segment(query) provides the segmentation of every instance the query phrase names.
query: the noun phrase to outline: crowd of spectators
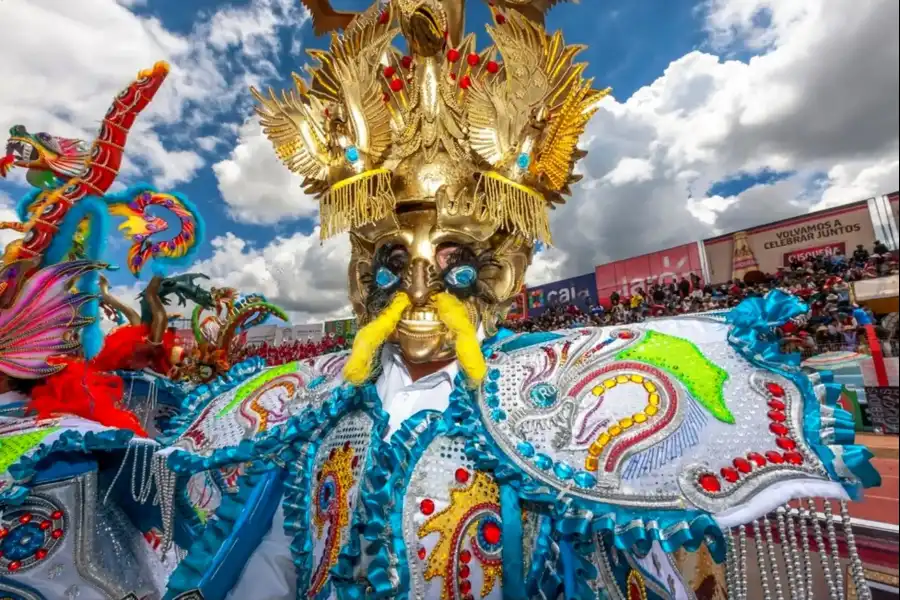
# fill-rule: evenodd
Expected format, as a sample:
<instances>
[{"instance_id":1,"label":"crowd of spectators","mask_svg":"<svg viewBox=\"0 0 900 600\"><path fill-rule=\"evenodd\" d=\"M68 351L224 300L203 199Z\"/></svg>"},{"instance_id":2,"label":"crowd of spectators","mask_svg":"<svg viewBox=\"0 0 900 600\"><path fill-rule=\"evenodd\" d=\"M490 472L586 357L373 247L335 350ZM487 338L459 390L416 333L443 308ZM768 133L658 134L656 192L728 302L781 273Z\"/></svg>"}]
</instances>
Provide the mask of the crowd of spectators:
<instances>
[{"instance_id":1,"label":"crowd of spectators","mask_svg":"<svg viewBox=\"0 0 900 600\"><path fill-rule=\"evenodd\" d=\"M350 342L343 337L330 334L317 341L308 340L304 342L299 341L277 344L269 344L265 342L258 344L250 344L238 349L232 358L232 362L238 362L254 357L262 357L269 366L281 365L290 362L297 361L347 349L350 347Z\"/></svg>"},{"instance_id":2,"label":"crowd of spectators","mask_svg":"<svg viewBox=\"0 0 900 600\"><path fill-rule=\"evenodd\" d=\"M809 304L810 312L799 323L789 323L779 331L787 350L798 350L806 354L835 349L857 350L859 319L863 317L858 306L851 303L850 287L853 282L898 273L897 257L881 242L876 242L870 252L860 244L849 257L839 253L811 257L802 262L798 260L772 274L755 273L744 281L731 281L718 285L704 284L697 275L666 283L648 281L646 286L634 288L631 297L622 297L617 291L598 305L558 305L547 307L539 317L506 321L503 326L516 331L538 331L635 323L654 318L727 309L735 306L748 297L763 296L775 288L796 295ZM879 328L879 337L897 339L897 319L891 319ZM877 323L886 315L866 315Z\"/></svg>"}]
</instances>

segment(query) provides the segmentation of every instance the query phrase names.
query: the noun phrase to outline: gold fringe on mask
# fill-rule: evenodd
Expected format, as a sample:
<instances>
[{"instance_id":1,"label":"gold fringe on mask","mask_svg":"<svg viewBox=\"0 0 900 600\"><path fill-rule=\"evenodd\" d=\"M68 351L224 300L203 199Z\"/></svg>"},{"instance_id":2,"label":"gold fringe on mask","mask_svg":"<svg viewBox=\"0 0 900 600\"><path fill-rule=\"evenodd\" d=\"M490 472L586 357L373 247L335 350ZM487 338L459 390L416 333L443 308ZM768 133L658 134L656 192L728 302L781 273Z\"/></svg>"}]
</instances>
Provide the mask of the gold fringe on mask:
<instances>
[{"instance_id":1,"label":"gold fringe on mask","mask_svg":"<svg viewBox=\"0 0 900 600\"><path fill-rule=\"evenodd\" d=\"M440 319L448 329L456 335L455 348L457 358L464 373L474 383L481 383L487 372L487 366L478 340L475 326L469 319L468 312L464 304L457 298L451 294L444 292L436 295L433 301Z\"/></svg>"},{"instance_id":2,"label":"gold fringe on mask","mask_svg":"<svg viewBox=\"0 0 900 600\"><path fill-rule=\"evenodd\" d=\"M550 246L551 238L547 208L547 202L542 194L528 187L510 180L495 172L491 171L482 173L475 194L483 194L487 201L491 216L497 223L513 233L520 233L532 240L538 240Z\"/></svg>"},{"instance_id":3,"label":"gold fringe on mask","mask_svg":"<svg viewBox=\"0 0 900 600\"><path fill-rule=\"evenodd\" d=\"M393 213L397 203L392 188L392 175L389 169L380 168L361 173L340 181L332 186L322 199L320 205L321 239L326 239L334 235L378 221Z\"/></svg>"},{"instance_id":4,"label":"gold fringe on mask","mask_svg":"<svg viewBox=\"0 0 900 600\"><path fill-rule=\"evenodd\" d=\"M349 357L344 367L344 378L353 385L362 385L370 376L375 355L398 325L404 311L411 303L409 296L403 292L399 292L393 298L390 304L373 320L359 330L356 334Z\"/></svg>"}]
</instances>

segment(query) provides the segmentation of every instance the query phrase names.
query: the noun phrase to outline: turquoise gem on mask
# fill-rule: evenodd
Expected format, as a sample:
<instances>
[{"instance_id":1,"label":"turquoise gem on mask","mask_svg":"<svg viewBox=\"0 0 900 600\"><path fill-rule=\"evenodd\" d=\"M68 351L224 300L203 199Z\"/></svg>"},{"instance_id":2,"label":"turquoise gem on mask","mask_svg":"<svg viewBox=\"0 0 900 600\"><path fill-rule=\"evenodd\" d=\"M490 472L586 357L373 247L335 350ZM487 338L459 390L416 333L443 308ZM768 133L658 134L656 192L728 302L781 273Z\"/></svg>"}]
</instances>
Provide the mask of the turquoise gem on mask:
<instances>
[{"instance_id":1,"label":"turquoise gem on mask","mask_svg":"<svg viewBox=\"0 0 900 600\"><path fill-rule=\"evenodd\" d=\"M399 281L399 277L386 267L379 267L375 277L375 282L378 287L384 289L389 288Z\"/></svg>"},{"instance_id":2,"label":"turquoise gem on mask","mask_svg":"<svg viewBox=\"0 0 900 600\"><path fill-rule=\"evenodd\" d=\"M574 475L574 481L576 485L582 488L587 489L594 487L597 481L595 477L591 474L584 471L580 471Z\"/></svg>"},{"instance_id":3,"label":"turquoise gem on mask","mask_svg":"<svg viewBox=\"0 0 900 600\"><path fill-rule=\"evenodd\" d=\"M450 270L446 277L447 282L450 286L460 288L466 288L472 285L477 276L476 270L471 265L461 265Z\"/></svg>"},{"instance_id":4,"label":"turquoise gem on mask","mask_svg":"<svg viewBox=\"0 0 900 600\"><path fill-rule=\"evenodd\" d=\"M517 158L517 166L521 169L527 169L530 164L530 160L531 160L530 156L526 153L520 153Z\"/></svg>"},{"instance_id":5,"label":"turquoise gem on mask","mask_svg":"<svg viewBox=\"0 0 900 600\"><path fill-rule=\"evenodd\" d=\"M357 162L360 157L358 149L354 146L349 146L345 151L345 156L348 162L353 163Z\"/></svg>"}]
</instances>

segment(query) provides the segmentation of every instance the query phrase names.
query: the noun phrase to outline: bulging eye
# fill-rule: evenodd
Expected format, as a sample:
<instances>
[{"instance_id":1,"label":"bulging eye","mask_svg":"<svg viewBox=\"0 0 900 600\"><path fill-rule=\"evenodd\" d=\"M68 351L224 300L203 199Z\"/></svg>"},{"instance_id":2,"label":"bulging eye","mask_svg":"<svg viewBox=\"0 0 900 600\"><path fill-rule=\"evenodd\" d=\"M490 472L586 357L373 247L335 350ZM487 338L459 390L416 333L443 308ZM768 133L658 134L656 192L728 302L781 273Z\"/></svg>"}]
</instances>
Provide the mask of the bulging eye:
<instances>
[{"instance_id":1,"label":"bulging eye","mask_svg":"<svg viewBox=\"0 0 900 600\"><path fill-rule=\"evenodd\" d=\"M400 279L396 274L386 267L382 266L378 268L375 277L375 284L381 289L388 289L394 286Z\"/></svg>"},{"instance_id":2,"label":"bulging eye","mask_svg":"<svg viewBox=\"0 0 900 600\"><path fill-rule=\"evenodd\" d=\"M456 288L468 288L474 283L477 277L477 273L474 267L470 265L461 265L452 268L446 273L445 278L447 285Z\"/></svg>"}]
</instances>

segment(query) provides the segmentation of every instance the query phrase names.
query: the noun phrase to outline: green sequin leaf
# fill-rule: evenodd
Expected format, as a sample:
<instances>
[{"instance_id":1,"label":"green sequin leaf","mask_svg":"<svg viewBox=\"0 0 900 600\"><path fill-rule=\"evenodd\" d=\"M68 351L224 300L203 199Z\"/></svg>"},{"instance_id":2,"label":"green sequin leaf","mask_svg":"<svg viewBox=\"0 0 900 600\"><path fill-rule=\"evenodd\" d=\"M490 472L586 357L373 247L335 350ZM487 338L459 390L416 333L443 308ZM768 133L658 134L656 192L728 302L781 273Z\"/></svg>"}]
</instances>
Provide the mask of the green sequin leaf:
<instances>
[{"instance_id":1,"label":"green sequin leaf","mask_svg":"<svg viewBox=\"0 0 900 600\"><path fill-rule=\"evenodd\" d=\"M10 435L0 438L0 473L5 473L11 465L15 464L20 458L40 444L49 434L59 429L59 427L48 427L23 433Z\"/></svg>"},{"instance_id":2,"label":"green sequin leaf","mask_svg":"<svg viewBox=\"0 0 900 600\"><path fill-rule=\"evenodd\" d=\"M267 370L240 385L231 401L222 409L216 414L216 418L220 418L230 412L254 391L269 382L283 375L296 373L299 366L299 362L291 362Z\"/></svg>"},{"instance_id":3,"label":"green sequin leaf","mask_svg":"<svg viewBox=\"0 0 900 600\"><path fill-rule=\"evenodd\" d=\"M702 405L717 419L725 423L734 424L735 420L725 401L723 387L730 374L709 360L693 343L681 338L652 331L647 331L638 343L618 353L617 360L632 360L646 363L666 371L678 379L685 387L694 399Z\"/></svg>"}]
</instances>

